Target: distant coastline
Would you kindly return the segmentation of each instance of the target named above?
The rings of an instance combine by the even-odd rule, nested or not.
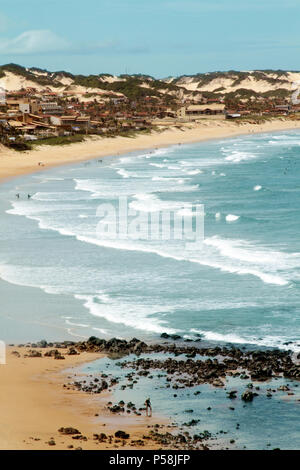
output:
[[[109,156],[125,154],[130,152],[179,144],[194,143],[214,139],[228,138],[243,135],[296,129],[300,129],[300,120],[288,120],[283,118],[271,120],[258,124],[252,124],[245,122],[239,123],[231,121],[224,121],[204,120],[200,123],[190,124],[180,128],[176,127],[171,127],[161,132],[153,132],[149,134],[141,134],[134,138],[118,136],[114,138],[88,137],[84,142],[66,145],[50,146],[44,145],[35,150],[24,152],[17,152],[4,147],[0,147],[0,181],[23,175],[42,171],[48,168]]]

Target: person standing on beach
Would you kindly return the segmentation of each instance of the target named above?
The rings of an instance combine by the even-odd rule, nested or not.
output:
[[[145,402],[146,408],[146,416],[147,416],[151,417],[152,415],[152,408],[150,398],[147,398]]]

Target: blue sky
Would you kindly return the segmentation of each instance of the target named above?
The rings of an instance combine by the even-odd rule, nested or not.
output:
[[[229,69],[242,70],[275,68],[299,70],[300,35],[299,30],[300,0],[89,0],[0,0],[0,64],[13,62],[26,66],[36,66],[53,70],[65,70],[74,73],[144,73],[159,77]]]

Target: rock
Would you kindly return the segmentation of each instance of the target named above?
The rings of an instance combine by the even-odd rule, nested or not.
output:
[[[118,405],[112,405],[114,406],[109,406],[108,409],[113,413],[117,413],[124,412],[125,410],[125,408]]]
[[[186,423],[183,423],[184,426],[188,426],[188,427],[197,425],[200,421],[199,419],[194,419]]]
[[[166,339],[170,338],[170,335],[166,333],[162,333],[160,337]]]
[[[241,399],[246,402],[251,402],[255,396],[258,396],[258,394],[251,392],[253,391],[247,390],[242,394]]]
[[[25,355],[25,357],[35,358],[40,357],[38,358],[42,357],[42,356],[41,352],[32,350],[29,350],[29,354]]]
[[[288,386],[287,385],[283,385],[279,387],[276,389],[279,391],[288,391],[290,390]]]
[[[123,431],[119,430],[120,431],[115,432],[115,437],[117,438],[124,439],[126,440],[130,438],[130,435],[127,433]]]
[[[223,387],[224,385],[224,384],[221,379],[217,378],[218,379],[213,380],[212,385],[216,387]]]
[[[56,441],[55,443],[54,439],[50,439],[48,442],[48,445],[51,446],[55,446],[56,445]]]
[[[227,392],[227,397],[230,399],[235,399],[237,396],[237,391],[235,390],[231,390],[233,391]]]
[[[144,446],[145,444],[143,440],[139,439],[140,440],[132,440],[130,444],[130,445],[135,446]]]
[[[54,356],[54,359],[57,360],[64,360],[65,358],[58,350]]]
[[[72,435],[81,434],[81,432],[75,428],[70,427],[66,427],[66,428],[63,427],[58,430],[61,434],[68,435]]]
[[[20,353],[17,351],[12,351],[12,353],[11,354],[19,358],[21,357]]]
[[[78,435],[76,435],[72,436],[72,439],[76,440],[80,440],[87,441],[87,437],[80,434]]]
[[[54,359],[65,359],[63,355],[57,350],[59,349],[53,349],[48,351],[43,355],[46,357],[54,357]]]
[[[71,347],[68,352],[68,355],[77,355],[79,354],[76,350],[75,348]]]

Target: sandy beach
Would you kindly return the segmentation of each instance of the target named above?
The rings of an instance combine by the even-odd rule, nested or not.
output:
[[[0,449],[5,450],[40,450],[44,449],[65,450],[72,445],[74,450],[80,446],[83,450],[96,449],[115,449],[119,447],[123,449],[134,449],[130,441],[141,439],[143,435],[149,431],[148,426],[163,422],[154,414],[152,418],[140,417],[130,417],[112,416],[105,406],[110,397],[109,391],[97,396],[62,387],[68,382],[68,378],[74,369],[80,365],[100,358],[102,354],[92,353],[83,353],[74,356],[66,355],[66,350],[59,350],[66,359],[62,360],[56,360],[52,357],[44,357],[45,352],[50,348],[37,349],[42,352],[43,357],[24,357],[29,354],[30,347],[7,347],[7,365],[0,365]],[[107,442],[102,443],[93,439],[93,433],[100,434],[113,435],[118,429],[130,433],[130,438],[124,446],[120,440],[117,444],[114,437],[111,444]],[[82,436],[86,436],[87,440],[74,440],[71,435],[64,435],[57,430],[63,427],[71,427],[80,431]],[[154,448],[154,444],[150,442],[142,448]],[[53,438],[55,445],[48,445]]]
[[[89,137],[85,142],[59,146],[41,146],[37,149],[29,152],[17,152],[9,150],[1,145],[0,150],[0,179],[11,178],[15,176],[32,173],[56,166],[112,155],[118,155],[139,150],[163,147],[171,145],[193,143],[213,139],[217,139],[247,134],[289,130],[300,128],[300,121],[296,121],[280,119],[270,121],[260,124],[239,123],[231,121],[215,121],[206,119],[199,123],[183,125],[181,129],[174,127],[147,135],[141,134],[134,138],[124,137],[119,136],[114,138]],[[42,162],[43,166],[38,165]]]
[[[68,355],[66,350],[60,350],[65,359],[59,360],[43,356],[48,349],[37,349],[42,352],[42,357],[26,357],[31,348],[10,346],[7,350],[7,365],[0,365],[0,449],[16,449],[39,450],[46,449],[63,450],[80,448],[84,450],[95,449],[134,449],[141,448],[131,443],[143,438],[156,423],[160,424],[163,432],[168,431],[169,422],[154,414],[152,418],[147,418],[143,412],[141,416],[112,415],[107,408],[107,403],[111,398],[109,392],[104,392],[99,396],[85,393],[67,387],[68,379],[77,367],[104,356],[99,353],[83,352],[79,355]],[[116,137],[110,138],[90,137],[83,143],[60,146],[43,146],[34,151],[22,153],[10,151],[3,147],[0,148],[0,179],[4,180],[25,174],[46,170],[52,167],[108,156],[124,154],[131,151],[204,141],[210,139],[219,139],[247,134],[300,129],[300,121],[282,120],[269,121],[263,124],[240,124],[230,121],[204,121],[182,129],[174,128],[146,135],[140,135],[135,138]],[[94,439],[93,435],[102,433],[113,436],[118,429],[130,433],[130,439],[125,442],[114,438],[110,441],[100,442]],[[87,439],[73,439],[71,435],[65,435],[57,431],[62,428],[70,427],[78,429]],[[158,449],[157,443],[146,440],[142,449]],[[43,161],[43,166],[38,165]]]

